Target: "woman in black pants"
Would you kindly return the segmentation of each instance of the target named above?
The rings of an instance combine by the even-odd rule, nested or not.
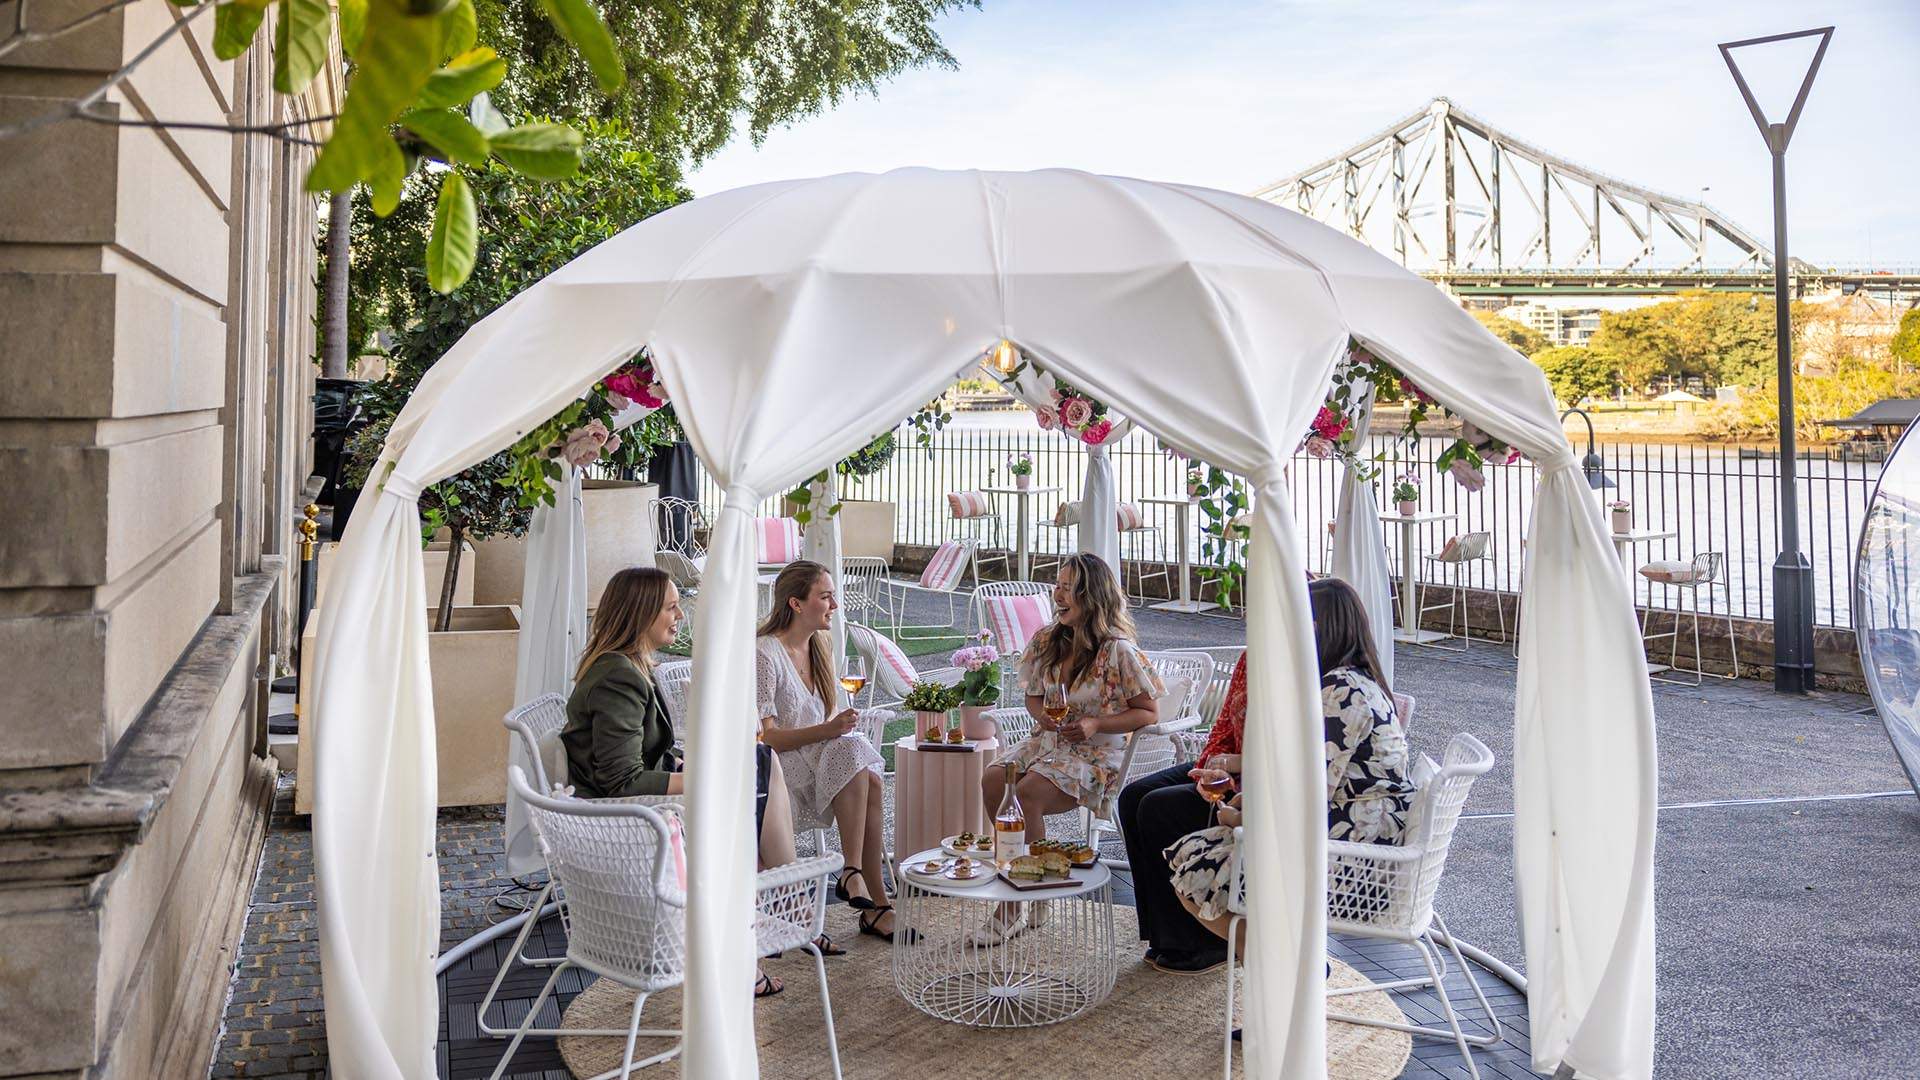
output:
[[[1148,941],[1147,963],[1171,974],[1200,974],[1226,962],[1225,943],[1193,917],[1180,901],[1171,884],[1172,874],[1163,851],[1182,837],[1209,825],[1209,804],[1200,796],[1191,772],[1201,765],[1238,775],[1241,770],[1241,745],[1247,702],[1244,652],[1235,668],[1221,711],[1198,761],[1182,763],[1132,782],[1120,794],[1116,810],[1131,865],[1141,939]]]

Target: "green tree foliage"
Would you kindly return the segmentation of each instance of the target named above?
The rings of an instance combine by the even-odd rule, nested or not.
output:
[[[1491,332],[1517,351],[1529,357],[1550,345],[1549,339],[1534,329],[1516,321],[1487,311],[1475,310],[1470,313]]]
[[[604,0],[598,7],[609,25],[628,89],[615,97],[599,94],[583,60],[543,12],[553,0],[475,0],[481,37],[509,60],[514,73],[494,96],[508,113],[621,119],[657,155],[684,163],[700,161],[724,146],[740,121],[756,144],[774,127],[802,119],[838,102],[847,94],[869,93],[898,72],[929,65],[957,66],[932,26],[947,11],[978,7],[978,0],[843,0],[824,4],[809,0]]]
[[[1828,373],[1796,375],[1793,381],[1796,436],[1805,441],[1814,441],[1832,433],[1822,422],[1849,417],[1869,405],[1891,397],[1920,396],[1920,374],[1910,371],[1898,375],[1883,363],[1855,356],[1841,358]],[[1774,438],[1779,427],[1778,382],[1771,379],[1743,395],[1740,403],[1708,413],[1706,428],[1712,434],[1737,438]]]
[[[1628,389],[1645,389],[1656,377],[1699,378],[1713,385],[1755,386],[1774,369],[1774,310],[1772,298],[1755,294],[1731,294],[1696,292],[1662,303],[1602,314],[1600,328],[1588,346],[1605,357]]]
[[[1544,371],[1559,403],[1571,406],[1590,396],[1604,396],[1614,391],[1619,385],[1618,373],[1605,353],[1581,346],[1552,346],[1534,353],[1530,358]]]
[[[356,212],[352,274],[353,318],[358,327],[386,326],[392,336],[388,377],[367,389],[373,424],[349,445],[358,475],[364,476],[385,441],[386,430],[428,369],[475,323],[548,273],[638,221],[689,197],[670,168],[666,177],[653,157],[636,147],[619,121],[584,121],[581,170],[569,179],[552,182],[533,181],[497,159],[466,170],[462,182],[476,193],[472,239],[475,275],[443,295],[431,281],[438,206],[427,198],[408,198],[386,220]],[[531,513],[510,481],[512,458],[504,451],[421,494],[423,523],[429,533],[443,526],[467,541],[524,533]],[[679,434],[669,414],[657,414],[624,438],[618,462],[635,467]],[[444,170],[439,177],[417,177],[410,183],[447,185],[457,174]],[[444,611],[459,568],[451,565],[442,601]]]
[[[1920,307],[1907,311],[1902,317],[1890,344],[1890,352],[1897,369],[1904,371],[1920,370]]]

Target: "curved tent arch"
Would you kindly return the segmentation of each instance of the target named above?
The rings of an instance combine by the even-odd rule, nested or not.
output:
[[[378,499],[351,522],[320,622],[317,655],[315,852],[330,1049],[343,1076],[430,1076],[437,1014],[431,963],[438,936],[432,736],[415,501],[421,488],[506,446],[646,344],[697,452],[726,493],[710,545],[692,692],[686,1072],[691,1076],[754,1076],[749,946],[751,734],[736,718],[751,707],[755,504],[858,448],[874,422],[910,414],[997,339],[1013,340],[1176,447],[1248,476],[1256,494],[1248,601],[1251,701],[1260,716],[1311,716],[1319,711],[1300,548],[1281,473],[1351,336],[1408,373],[1441,402],[1540,461],[1516,720],[1516,851],[1537,1065],[1570,1064],[1593,1076],[1645,1077],[1651,1072],[1652,711],[1628,597],[1539,373],[1426,283],[1344,236],[1277,207],[1225,193],[1059,170],[1012,174],[906,170],[762,185],[684,203],[598,246],[487,317],[443,358],[394,424]],[[1319,730],[1292,724],[1248,732],[1248,867],[1260,917],[1250,924],[1248,1061],[1250,1075],[1323,1074],[1324,776]],[[1181,363],[1181,392],[1167,388],[1167,357]]]

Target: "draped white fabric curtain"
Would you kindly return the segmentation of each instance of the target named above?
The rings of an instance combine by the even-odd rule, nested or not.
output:
[[[534,508],[526,537],[514,699],[517,707],[547,693],[570,694],[576,667],[588,635],[584,509],[580,469],[568,467],[552,506],[542,503]],[[508,874],[526,876],[546,868],[523,801],[510,789],[507,795],[505,829]],[[532,775],[530,761],[519,737],[509,739],[509,763]]]
[[[1516,860],[1537,1068],[1571,1063],[1586,1077],[1651,1075],[1653,716],[1631,606],[1593,501],[1585,496],[1542,375],[1431,286],[1348,238],[1275,206],[1220,192],[1064,171],[1011,174],[904,171],[764,185],[706,197],[657,216],[588,252],[484,319],[434,367],[396,421],[382,462],[397,462],[380,495],[353,517],[322,610],[317,662],[315,860],[329,1043],[337,1072],[359,1078],[431,1077],[436,1026],[433,962],[438,936],[432,714],[416,502],[421,486],[481,460],[562,407],[643,344],[650,345],[692,444],[726,495],[711,541],[698,625],[689,737],[689,873],[684,1076],[733,1080],[757,1075],[752,1003],[754,506],[825,467],[938,392],[990,343],[1005,337],[1184,452],[1249,477],[1256,497],[1247,592],[1251,715],[1246,748],[1249,899],[1247,1074],[1315,1080],[1324,1075],[1324,763],[1301,543],[1282,491],[1280,466],[1326,393],[1333,364],[1351,334],[1454,410],[1533,457],[1544,470],[1532,524],[1516,715]]]
[[[1335,510],[1331,573],[1352,585],[1360,596],[1385,677],[1391,685],[1394,675],[1392,580],[1373,485],[1350,466],[1342,470]],[[1359,438],[1366,438],[1374,403],[1373,389],[1366,389],[1353,422]]]

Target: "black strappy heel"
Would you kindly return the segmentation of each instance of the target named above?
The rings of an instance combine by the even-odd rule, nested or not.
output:
[[[878,937],[887,942],[893,942],[896,937],[896,931],[881,931],[877,929],[878,921],[884,914],[895,910],[892,904],[878,906],[858,916],[858,929],[860,934]],[[918,933],[910,927],[903,931],[899,931],[905,944],[912,945],[920,939]]]
[[[867,897],[855,897],[851,895],[846,886],[847,881],[855,875],[860,875],[864,882],[864,875],[860,867],[845,867],[835,881],[834,889],[836,898],[845,903],[855,910],[862,911],[874,910],[877,906],[872,899]]]

